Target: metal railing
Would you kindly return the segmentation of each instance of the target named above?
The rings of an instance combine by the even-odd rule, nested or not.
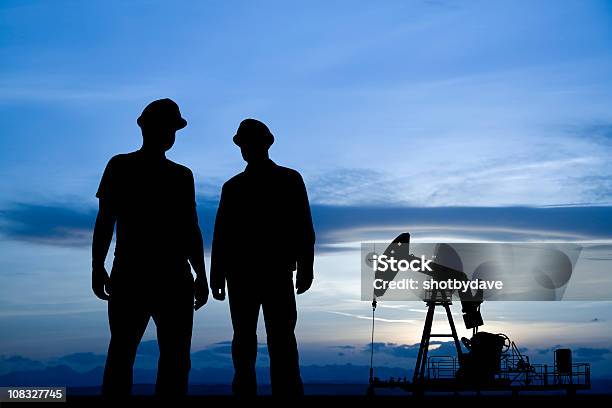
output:
[[[528,357],[509,352],[503,355],[500,364],[500,369],[496,375],[496,381],[500,384],[511,387],[537,387],[541,388],[563,386],[590,386],[590,364],[586,363],[571,364],[571,372],[559,372],[554,365],[550,366],[545,364],[530,364]],[[450,355],[436,355],[428,357],[427,379],[431,381],[454,380],[459,367],[458,359]]]
[[[456,373],[459,367],[457,360],[454,356],[449,355],[439,356],[430,356],[428,359],[427,378],[431,380],[440,380],[453,379],[456,377]]]

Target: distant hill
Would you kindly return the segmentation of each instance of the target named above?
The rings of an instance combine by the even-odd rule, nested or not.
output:
[[[89,371],[79,372],[65,365],[59,365],[32,370],[14,371],[0,376],[0,386],[65,386],[69,388],[69,394],[76,395],[94,395],[98,393],[103,373],[103,367],[97,367]],[[343,365],[311,365],[302,367],[302,375],[307,393],[313,395],[361,395],[365,393],[368,381],[369,367],[349,364]],[[228,395],[231,391],[231,382],[234,371],[230,368],[200,368],[191,370],[190,379],[190,395]],[[134,393],[144,395],[153,393],[153,385],[155,381],[156,371],[152,369],[134,369]],[[381,378],[411,376],[411,372],[402,368],[382,367],[376,369],[376,375]],[[593,379],[591,393],[604,394],[612,394],[612,379]],[[268,367],[258,367],[257,373],[262,395],[269,392],[269,376]]]
[[[96,387],[101,384],[103,373],[103,368],[99,367],[86,371],[78,371],[66,365],[56,365],[37,369],[14,371],[0,376],[0,386],[44,386],[65,386],[73,388],[81,388]],[[349,364],[342,365],[316,365],[302,366],[301,371],[304,382],[320,384],[362,384],[363,390],[367,386],[369,371],[369,367]],[[199,385],[206,384],[218,385],[231,384],[233,373],[233,368],[216,368],[193,368],[190,373],[190,383]],[[134,384],[154,384],[156,376],[156,370],[135,368],[134,373]],[[410,371],[400,368],[382,367],[376,370],[377,375],[383,378],[392,376],[397,377],[410,375]],[[269,367],[257,367],[257,374],[260,384],[269,384]]]

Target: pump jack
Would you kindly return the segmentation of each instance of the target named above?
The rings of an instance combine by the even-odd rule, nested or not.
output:
[[[462,316],[466,328],[472,330],[472,339],[462,338],[460,343],[451,310],[453,290],[434,290],[426,294],[423,299],[426,304],[427,312],[412,381],[396,379],[381,380],[374,376],[373,358],[374,354],[374,316],[377,304],[377,299],[384,295],[386,289],[374,289],[372,308],[372,339],[370,376],[368,394],[373,395],[375,388],[398,388],[418,394],[428,391],[479,391],[483,390],[510,391],[516,394],[521,390],[565,390],[569,395],[580,389],[590,389],[590,363],[571,364],[571,349],[558,349],[555,353],[555,362],[551,369],[546,365],[530,364],[528,356],[523,356],[516,345],[506,335],[478,332],[478,328],[484,324],[480,310],[484,292],[459,291],[459,296],[462,306]],[[438,359],[433,361],[429,356],[430,340],[432,338],[452,338],[458,356],[451,361]],[[462,269],[460,259],[454,268],[435,262],[430,263],[432,270],[422,272],[436,280],[458,279],[465,282],[470,280]],[[391,242],[384,252],[385,256],[410,261],[420,259],[410,253],[410,233],[402,233]],[[450,333],[431,333],[436,307],[443,307],[448,321]],[[374,278],[392,282],[397,273],[391,270],[381,272],[377,270]],[[450,246],[442,243],[437,249],[437,253],[449,249],[451,254],[454,252]],[[467,354],[463,352],[461,342],[468,350]],[[563,356],[563,361],[558,361],[557,355]]]

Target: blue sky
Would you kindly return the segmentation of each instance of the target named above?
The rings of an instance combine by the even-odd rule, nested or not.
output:
[[[50,359],[76,352],[103,353],[108,340],[104,304],[94,298],[89,289],[89,241],[96,203],[94,195],[104,165],[112,155],[137,149],[141,140],[135,120],[148,101],[166,96],[177,100],[188,123],[168,157],[194,169],[205,241],[210,245],[212,222],[221,183],[245,166],[230,139],[242,118],[255,117],[267,123],[277,138],[270,155],[279,163],[299,170],[306,180],[320,243],[314,290],[299,299],[303,363],[314,364],[324,361],[368,363],[363,353],[339,355],[331,346],[361,347],[368,342],[368,303],[359,302],[359,269],[356,252],[334,250],[363,240],[390,239],[406,229],[418,240],[610,240],[612,220],[612,4],[602,1],[489,1],[285,2],[147,2],[5,1],[0,7],[0,324],[0,355]],[[534,350],[561,344],[601,350],[612,350],[609,303],[556,302],[514,306],[491,304],[483,308],[490,330],[508,332],[518,342]],[[408,304],[381,308],[380,341],[401,344],[418,342],[423,305]],[[214,302],[196,315],[193,349],[204,349],[231,337],[227,305]],[[598,373],[611,373],[612,364],[605,363]]]

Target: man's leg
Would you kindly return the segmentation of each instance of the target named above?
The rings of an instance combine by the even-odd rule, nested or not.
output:
[[[191,367],[190,354],[192,334],[194,306],[193,287],[191,282],[191,286],[174,291],[169,291],[160,296],[160,302],[154,306],[153,318],[156,324],[157,332],[157,338],[160,352],[155,392],[157,396],[175,398],[187,395],[189,372]]]
[[[228,293],[232,323],[234,332],[232,343],[232,356],[235,373],[232,385],[232,391],[235,396],[253,396],[257,394],[257,386],[255,365],[257,353],[257,323],[260,305],[257,299],[257,293],[254,293],[255,287],[242,282],[238,288],[234,287],[235,282],[232,283],[228,282]]]
[[[268,349],[270,360],[270,372],[272,387],[273,395],[298,396],[303,396],[303,386],[300,374],[299,359],[296,338],[294,332],[297,319],[297,314],[293,283],[290,277],[287,281],[279,282],[275,289],[267,294],[263,302],[263,309],[267,335]]]
[[[148,323],[150,316],[143,303],[128,299],[115,296],[108,301],[108,314],[111,336],[104,373],[102,392],[104,396],[112,398],[126,397],[130,394],[133,380],[133,367],[137,349]]]

